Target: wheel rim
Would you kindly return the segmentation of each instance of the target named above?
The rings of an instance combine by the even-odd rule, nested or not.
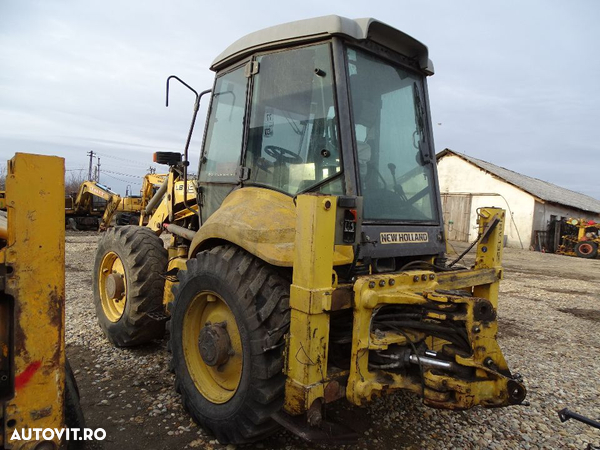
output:
[[[115,252],[109,252],[104,257],[100,266],[99,281],[99,290],[102,308],[107,319],[114,323],[119,321],[123,314],[125,309],[127,294],[127,286],[124,267],[120,258]]]
[[[225,403],[232,398],[237,390],[241,379],[243,362],[241,338],[235,317],[222,297],[213,292],[203,291],[196,295],[190,304],[184,316],[182,335],[184,356],[188,371],[198,391],[207,399],[213,403],[220,404]]]
[[[583,243],[585,244],[580,244],[579,249],[580,253],[586,255],[588,255],[592,253],[593,249],[592,245],[588,243]]]

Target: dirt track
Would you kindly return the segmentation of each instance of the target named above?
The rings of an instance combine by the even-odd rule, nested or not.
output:
[[[600,418],[600,282],[600,260],[588,260],[508,248],[505,254],[505,280],[502,284],[499,312],[499,342],[512,370],[522,374],[529,391],[528,399],[532,405],[491,410],[477,409],[465,412],[437,411],[422,406],[416,397],[401,393],[377,400],[364,409],[335,405],[328,413],[341,419],[363,434],[357,448],[373,449],[472,448],[512,449],[517,448],[584,448],[584,443],[600,443],[600,431],[572,421],[561,424],[555,412],[565,407],[596,419]],[[67,288],[67,351],[78,380],[88,427],[103,427],[107,432],[104,449],[140,449],[225,448],[191,422],[173,389],[173,377],[169,372],[165,340],[136,349],[115,349],[106,340],[96,323],[92,302],[91,281],[93,262],[98,234],[67,232],[66,244]],[[268,440],[248,448],[282,449],[311,448],[286,432],[282,432]]]

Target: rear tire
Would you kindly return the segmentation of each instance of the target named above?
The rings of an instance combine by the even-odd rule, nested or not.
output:
[[[176,390],[181,393],[184,406],[198,424],[213,433],[222,444],[228,443],[239,444],[257,441],[277,431],[280,427],[271,417],[283,407],[285,379],[283,372],[283,351],[284,337],[289,327],[289,282],[272,267],[235,246],[227,245],[202,252],[187,262],[187,270],[179,272],[179,284],[174,289],[175,299],[172,305],[169,327],[171,335],[169,346],[172,352],[172,364],[176,377]],[[200,354],[203,343],[202,337],[207,329],[222,325],[227,331],[228,350],[224,353],[226,361],[217,365],[206,364],[206,356]],[[214,312],[220,309],[222,316]]]
[[[578,257],[590,259],[596,258],[598,254],[598,246],[595,242],[589,241],[581,241],[576,244],[575,248],[575,252]]]
[[[94,300],[98,321],[107,338],[117,347],[133,346],[149,342],[153,339],[160,339],[164,336],[166,318],[163,306],[164,279],[161,275],[167,270],[167,253],[162,240],[148,228],[132,225],[108,229],[98,244],[93,277]]]

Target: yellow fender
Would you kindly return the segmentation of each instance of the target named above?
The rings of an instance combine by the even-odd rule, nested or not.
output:
[[[226,198],[219,209],[207,220],[196,234],[190,246],[189,258],[194,257],[198,252],[211,247],[217,242],[227,241],[236,245],[272,265],[283,267],[293,267],[296,226],[296,208],[292,197],[270,189],[251,187],[247,187],[232,191]],[[334,265],[341,265],[353,263],[353,250],[351,246],[336,246],[334,254]]]

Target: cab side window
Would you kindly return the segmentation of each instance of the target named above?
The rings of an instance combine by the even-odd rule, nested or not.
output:
[[[201,164],[199,178],[199,184],[202,194],[202,214],[203,220],[208,219],[221,205],[227,196],[239,183],[239,178],[237,172],[240,162],[243,142],[247,84],[248,80],[244,74],[244,68],[240,67],[219,77],[216,81],[209,116],[209,123],[206,133],[203,155],[204,160]]]
[[[242,145],[247,79],[244,74],[244,69],[241,67],[218,78],[214,89],[203,155],[206,159],[202,166],[200,177],[200,182],[214,182],[237,183],[236,171],[239,166]]]

